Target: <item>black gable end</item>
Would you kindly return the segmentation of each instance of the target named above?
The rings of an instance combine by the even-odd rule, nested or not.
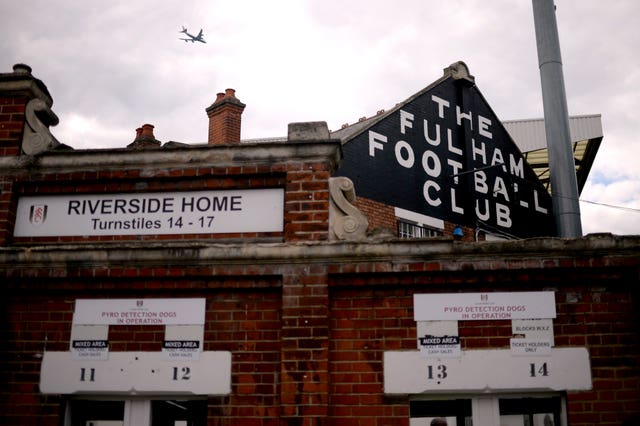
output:
[[[336,174],[352,178],[358,196],[456,224],[512,238],[523,238],[555,235],[550,197],[517,147],[472,80],[448,76],[436,82],[350,136],[343,146],[344,159]]]

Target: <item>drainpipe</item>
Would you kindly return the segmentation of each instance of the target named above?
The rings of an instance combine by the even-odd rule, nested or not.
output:
[[[552,202],[558,237],[575,238],[582,236],[578,188],[575,170],[575,166],[570,137],[568,112],[555,10],[554,0],[532,0],[543,101],[545,128],[549,161]]]

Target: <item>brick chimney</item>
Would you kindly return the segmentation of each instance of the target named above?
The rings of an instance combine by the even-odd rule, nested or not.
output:
[[[162,143],[156,139],[153,132],[154,126],[150,124],[145,124],[141,127],[136,129],[136,136],[133,142],[126,147],[129,149],[142,149],[154,147],[159,147]]]
[[[218,93],[216,99],[213,104],[206,109],[207,114],[209,118],[208,144],[237,144],[240,142],[241,128],[241,115],[246,105],[236,98],[234,89],[226,89],[225,93]]]

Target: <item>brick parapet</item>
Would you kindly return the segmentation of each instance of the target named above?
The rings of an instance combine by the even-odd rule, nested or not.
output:
[[[53,153],[44,154],[35,158],[0,158],[0,178],[5,179],[10,188],[2,193],[0,204],[0,220],[6,223],[2,243],[39,244],[86,242],[163,241],[180,239],[191,240],[213,239],[265,241],[284,241],[326,240],[328,236],[329,195],[328,180],[339,159],[339,145],[330,143],[300,143],[290,146],[281,143],[262,147],[259,155],[254,155],[251,162],[245,158],[246,146],[215,146],[163,149],[141,152],[114,150],[109,154],[103,152]],[[32,194],[49,194],[138,193],[142,192],[241,189],[257,189],[262,188],[285,188],[284,223],[283,232],[246,233],[242,234],[207,234],[73,237],[24,238],[11,240],[7,230],[13,228],[15,206],[18,196]],[[292,161],[292,156],[303,160]],[[10,200],[7,208],[6,200]]]

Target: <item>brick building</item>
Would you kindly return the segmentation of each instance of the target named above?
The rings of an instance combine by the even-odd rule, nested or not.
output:
[[[343,160],[342,145],[322,123],[291,123],[286,141],[240,144],[240,117],[244,106],[229,89],[206,110],[210,120],[209,143],[201,146],[156,140],[151,124],[142,126],[126,149],[71,150],[53,138],[47,127],[57,122],[46,86],[25,66],[16,66],[13,73],[0,74],[0,271],[2,294],[0,423],[8,425],[429,425],[434,418],[445,417],[450,425],[617,425],[640,416],[640,237],[592,235],[577,239],[539,238],[504,241],[456,241],[448,236],[407,240],[366,229],[377,209],[358,208],[369,201],[356,199],[351,181],[335,175]]]

